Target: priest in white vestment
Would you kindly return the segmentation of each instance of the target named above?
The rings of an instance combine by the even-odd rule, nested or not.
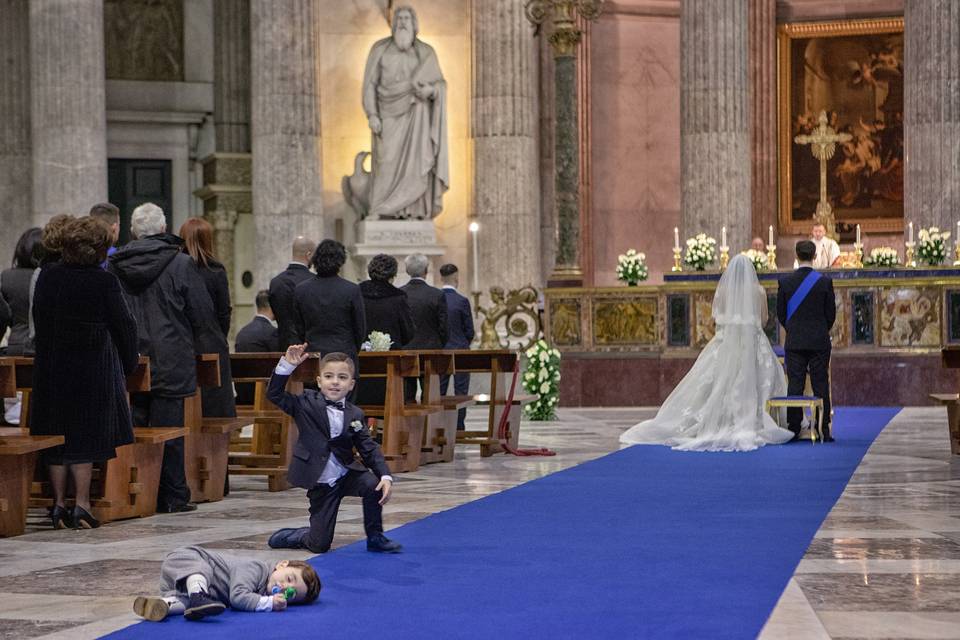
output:
[[[816,246],[816,255],[813,262],[814,269],[827,269],[832,267],[840,257],[841,252],[838,244],[833,240],[826,236],[826,230],[823,224],[815,224],[812,229],[812,237],[811,239]]]

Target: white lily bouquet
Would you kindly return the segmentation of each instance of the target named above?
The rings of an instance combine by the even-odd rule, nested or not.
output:
[[[622,281],[626,282],[629,286],[634,286],[639,282],[648,279],[648,268],[645,263],[645,253],[639,253],[633,249],[629,249],[626,253],[618,256],[618,263],[616,269],[617,278]]]
[[[753,249],[750,249],[742,252],[742,254],[748,257],[752,263],[756,271],[759,272],[766,270],[768,262],[767,253]]]
[[[687,249],[684,258],[684,264],[698,271],[702,271],[714,263],[717,257],[717,244],[715,239],[702,233],[686,240]]]
[[[529,393],[539,395],[538,400],[525,406],[524,411],[531,420],[543,421],[555,419],[559,396],[560,368],[560,352],[541,339],[524,352],[527,359],[526,368],[522,381],[524,389]]]
[[[896,266],[900,263],[900,259],[896,249],[889,247],[878,247],[871,250],[870,254],[863,260],[865,266],[885,268],[891,268]]]
[[[931,227],[928,229],[921,229],[919,232],[919,242],[917,250],[917,254],[921,261],[926,264],[931,266],[935,266],[943,264],[947,256],[947,241],[950,237],[950,232],[943,232],[937,227]]]
[[[369,335],[367,341],[362,344],[362,350],[367,351],[389,351],[393,343],[389,334],[377,331],[372,331]]]

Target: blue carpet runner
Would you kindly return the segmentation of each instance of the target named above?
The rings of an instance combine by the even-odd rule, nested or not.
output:
[[[109,637],[162,638],[176,637],[286,639],[397,638],[754,638],[758,634],[813,537],[876,436],[898,411],[894,408],[837,409],[835,420],[837,442],[829,445],[802,443],[766,447],[750,453],[689,453],[656,446],[635,446],[395,529],[388,534],[405,545],[405,554],[390,556],[370,554],[361,542],[313,559],[324,586],[318,603],[277,613],[228,613],[200,623],[189,623],[178,617],[162,623],[139,623]]]

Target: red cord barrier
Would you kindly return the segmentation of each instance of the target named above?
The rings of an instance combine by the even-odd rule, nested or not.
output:
[[[497,435],[505,452],[517,456],[555,456],[556,452],[545,448],[531,449],[516,449],[510,446],[507,435],[510,423],[509,418],[514,398],[519,371],[520,358],[518,357],[515,363],[513,375],[504,411],[502,413],[498,427]]]

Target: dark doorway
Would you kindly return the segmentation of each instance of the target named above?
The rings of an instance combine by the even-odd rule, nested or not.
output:
[[[168,160],[144,160],[108,159],[108,189],[110,202],[118,206],[121,212],[119,244],[124,244],[130,240],[130,223],[132,211],[138,206],[147,202],[152,202],[163,209],[167,222],[167,229],[171,229],[173,216],[172,205],[172,163]]]

